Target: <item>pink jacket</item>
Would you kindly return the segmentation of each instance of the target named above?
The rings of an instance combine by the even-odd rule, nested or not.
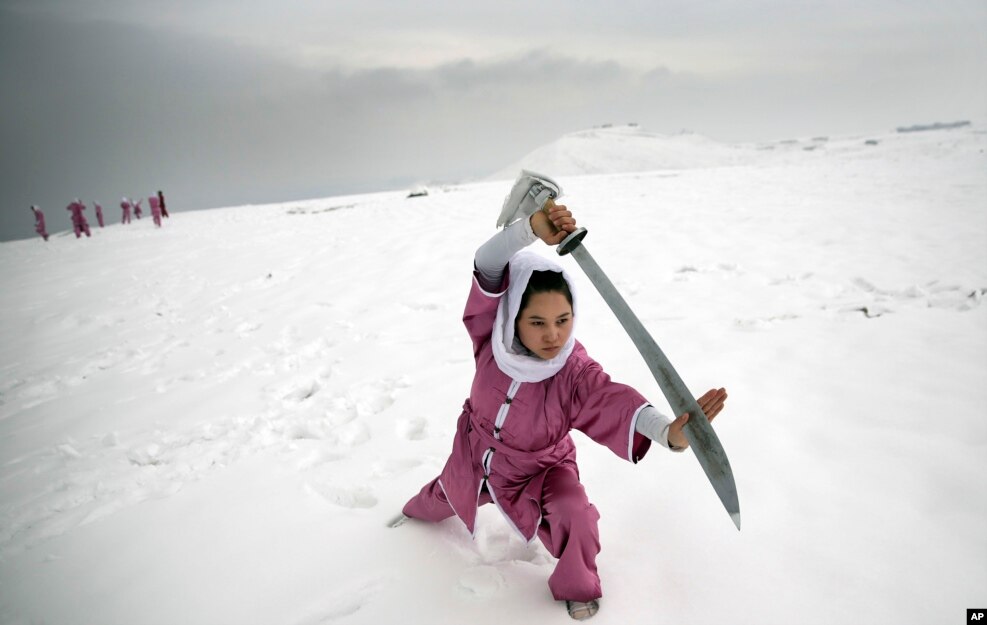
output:
[[[86,222],[85,216],[82,214],[85,209],[85,205],[80,201],[76,200],[67,205],[67,210],[71,212],[71,220],[74,225],[80,225]]]
[[[541,492],[547,469],[561,465],[576,466],[576,449],[568,431],[577,429],[626,460],[636,462],[648,452],[651,440],[635,431],[635,419],[648,401],[633,388],[614,382],[578,342],[562,369],[552,377],[537,383],[515,382],[498,368],[491,346],[492,329],[499,302],[507,287],[506,273],[502,292],[494,294],[485,292],[474,277],[463,320],[473,343],[476,370],[470,395],[459,418],[452,452],[439,477],[439,483],[452,507],[470,532],[474,532],[479,495],[485,480],[495,503],[525,539],[533,541],[541,520]]]
[[[31,206],[32,210],[34,213],[36,221],[35,225],[35,229],[38,234],[44,237],[47,237],[45,218],[43,213],[39,207]]]

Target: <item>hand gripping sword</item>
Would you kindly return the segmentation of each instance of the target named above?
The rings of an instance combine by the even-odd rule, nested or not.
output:
[[[715,432],[696,400],[690,392],[668,359],[586,248],[582,243],[588,231],[580,226],[557,246],[557,254],[562,255],[571,254],[611,309],[643,357],[672,409],[675,417],[688,412],[691,417],[684,427],[684,433],[701,466],[738,530],[742,527],[739,503],[735,482],[727,456]],[[554,200],[548,199],[544,205],[551,206]]]

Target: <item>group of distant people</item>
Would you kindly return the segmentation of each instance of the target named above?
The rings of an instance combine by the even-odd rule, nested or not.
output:
[[[84,233],[88,238],[91,234],[89,225],[84,213],[86,207],[84,203],[76,197],[66,208],[71,214],[71,220],[76,238],[80,238]],[[150,196],[148,200],[153,221],[157,227],[161,227],[162,223],[161,219],[169,217],[163,193],[159,190],[156,196]],[[122,210],[121,223],[128,224],[132,221],[132,214],[139,220],[143,214],[141,204],[144,199],[139,199],[135,202],[127,197],[123,197],[120,204]],[[35,230],[46,242],[49,237],[46,227],[44,214],[38,206],[32,204],[31,209],[35,217]],[[93,202],[97,221],[100,227],[104,227],[104,220],[102,206],[97,202]]]

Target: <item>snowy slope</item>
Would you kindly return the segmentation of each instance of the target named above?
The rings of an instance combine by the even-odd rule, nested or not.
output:
[[[699,134],[687,133],[664,135],[648,131],[637,125],[622,125],[596,128],[567,134],[553,142],[534,150],[519,160],[489,176],[490,180],[513,179],[521,168],[541,172],[552,172],[555,176],[621,173],[670,169],[674,170],[738,164],[750,161],[755,155],[751,146],[720,144]]]
[[[509,181],[439,188],[421,199],[389,193],[175,214],[159,232],[147,221],[95,231],[91,241],[60,237],[0,243],[0,623],[198,624],[567,623],[568,618],[546,589],[553,562],[540,545],[523,545],[490,505],[482,509],[475,542],[457,520],[387,530],[384,523],[442,466],[472,373],[470,345],[459,321],[475,247],[490,235]],[[596,623],[941,623],[987,602],[986,457],[987,247],[987,133],[974,129],[802,141],[749,148],[750,160],[704,166],[653,171],[653,160],[622,164],[625,173],[585,176],[541,167],[564,183],[566,201],[590,232],[585,242],[696,393],[722,384],[732,395],[716,426],[736,474],[745,529],[737,533],[691,454],[653,453],[634,467],[577,435],[583,481],[602,515],[600,568],[605,594]],[[633,385],[666,409],[655,382],[603,303],[583,280],[587,300],[579,338],[616,379]]]

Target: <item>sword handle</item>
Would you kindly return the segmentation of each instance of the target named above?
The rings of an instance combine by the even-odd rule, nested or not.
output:
[[[569,254],[574,249],[580,245],[582,240],[588,233],[587,229],[582,227],[577,227],[577,229],[568,235],[556,248],[558,255],[563,256]]]

